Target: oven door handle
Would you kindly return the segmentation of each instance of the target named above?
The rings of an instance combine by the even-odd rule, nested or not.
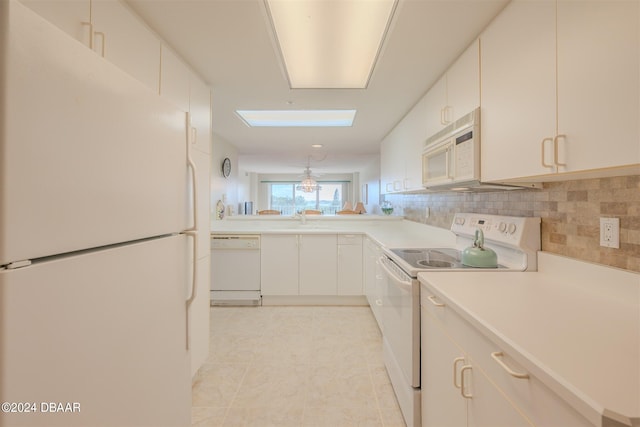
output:
[[[388,262],[386,257],[380,257],[380,261],[379,263],[388,278],[399,288],[405,291],[410,292],[412,291],[412,280],[403,280],[396,275],[386,264]]]

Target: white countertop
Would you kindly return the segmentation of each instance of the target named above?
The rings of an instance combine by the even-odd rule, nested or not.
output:
[[[640,425],[640,274],[588,263],[541,252],[538,255],[538,272],[431,272],[418,274],[420,281],[454,310],[580,412],[596,425],[602,425],[602,415],[629,425]]]
[[[376,241],[379,245],[389,248],[450,247],[455,246],[455,236],[450,230],[405,220],[401,217],[393,216],[359,215],[333,216],[315,216],[308,215],[304,224],[298,219],[291,217],[271,216],[242,216],[232,217],[228,219],[211,221],[211,234],[294,234],[355,233],[364,234]]]

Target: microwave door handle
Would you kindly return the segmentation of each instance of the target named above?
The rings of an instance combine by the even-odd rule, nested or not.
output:
[[[450,166],[449,168],[450,163],[451,147],[448,147],[445,154],[445,168],[446,178],[448,179],[452,179],[451,175]]]

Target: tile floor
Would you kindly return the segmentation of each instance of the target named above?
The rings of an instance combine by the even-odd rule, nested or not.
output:
[[[211,329],[210,356],[199,372],[193,384],[192,426],[266,426],[401,427],[405,425],[383,364],[381,352],[381,335],[369,307],[211,307]]]

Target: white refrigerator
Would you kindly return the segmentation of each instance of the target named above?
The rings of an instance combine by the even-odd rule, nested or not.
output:
[[[0,1],[0,404],[0,426],[190,426],[191,390],[188,311],[195,286],[194,204],[195,170],[189,164],[186,115],[141,84],[16,1]]]

